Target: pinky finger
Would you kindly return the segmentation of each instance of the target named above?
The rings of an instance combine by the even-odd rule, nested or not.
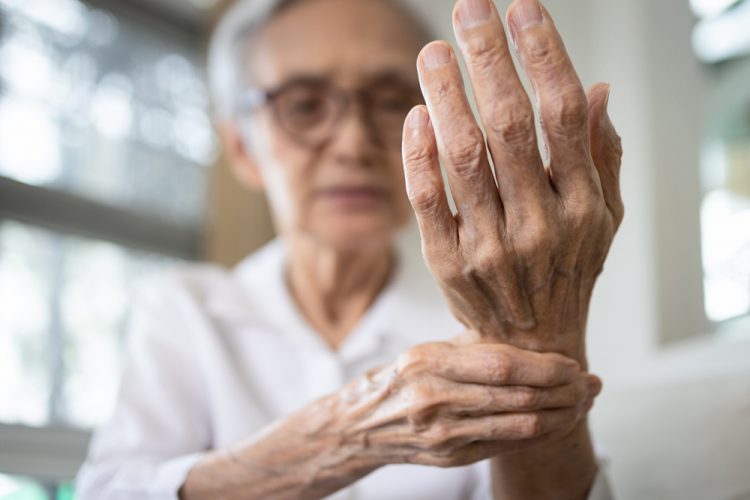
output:
[[[440,168],[436,141],[427,109],[424,105],[420,105],[411,110],[405,121],[403,140],[403,163],[408,197],[415,213],[422,239],[423,251],[430,265],[436,264],[435,259],[445,260],[449,256],[454,255],[457,249],[456,222],[449,206]]]
[[[581,416],[582,408],[567,408],[543,410],[537,412],[500,414],[476,418],[473,423],[476,427],[478,441],[525,441],[544,437],[549,434],[571,430]]]
[[[590,104],[589,119],[592,157],[600,180],[605,201],[610,212],[618,225],[622,220],[624,212],[620,189],[620,169],[622,157],[622,148],[621,141],[608,115],[609,86],[604,84],[597,84],[588,90],[588,99]]]

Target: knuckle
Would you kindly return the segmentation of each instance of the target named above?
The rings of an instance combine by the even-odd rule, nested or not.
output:
[[[421,373],[428,368],[429,362],[429,357],[427,353],[428,348],[423,343],[412,347],[401,353],[397,358],[397,372],[403,376],[410,377],[416,374]]]
[[[528,387],[520,387],[513,393],[513,403],[514,407],[523,409],[528,408],[533,408],[539,406],[541,402],[541,395],[539,391]]]
[[[557,57],[557,49],[551,37],[544,34],[539,34],[526,37],[524,40],[523,50],[525,58],[528,64],[536,66],[549,67],[551,63],[555,61]]]
[[[521,230],[515,242],[515,249],[518,254],[527,261],[537,256],[541,253],[546,253],[550,251],[555,241],[553,237],[552,231],[548,223],[544,221],[537,221],[526,224]]]
[[[579,232],[588,230],[597,223],[602,214],[602,209],[601,204],[595,196],[585,195],[576,198],[571,201],[571,209],[569,210],[568,221],[574,231]]]
[[[408,191],[408,195],[410,202],[417,213],[431,213],[436,211],[441,206],[442,202],[443,192],[439,187],[432,185],[417,186],[419,187],[412,186]]]
[[[496,248],[478,251],[473,258],[473,269],[481,275],[485,276],[489,275],[493,275],[498,268],[500,263],[500,256]]]
[[[623,148],[621,136],[618,133],[614,132],[612,138],[612,147],[613,153],[617,161],[618,168],[623,155]]]
[[[410,431],[416,434],[423,432],[428,427],[428,423],[431,417],[429,413],[420,408],[410,408],[406,416]]]
[[[483,73],[489,71],[494,71],[510,57],[509,53],[503,50],[499,50],[500,46],[497,42],[489,37],[480,35],[471,37],[464,43],[464,50],[468,58],[468,62],[478,70]]]
[[[561,92],[550,99],[542,109],[545,122],[552,133],[556,133],[560,135],[568,134],[572,131],[576,131],[585,130],[588,118],[588,111],[586,99],[582,89],[575,87]]]
[[[503,383],[510,380],[513,372],[512,361],[511,357],[505,353],[495,353],[486,364],[486,370],[490,380],[496,383]]]
[[[518,427],[519,433],[522,438],[532,438],[541,434],[542,430],[542,421],[540,416],[535,413],[521,416],[518,423]]]
[[[419,384],[412,389],[410,395],[410,399],[413,407],[418,410],[422,411],[433,406],[437,393],[428,386]]]
[[[420,143],[419,144],[405,143],[403,158],[405,164],[413,168],[431,165],[436,160],[434,150],[429,145]]]
[[[433,420],[438,408],[441,404],[438,393],[424,386],[418,386],[409,391],[409,405],[406,414],[407,420],[412,431],[416,433],[424,432],[430,427],[429,423]]]
[[[441,450],[446,448],[449,446],[452,436],[449,427],[442,423],[437,422],[432,425],[429,428],[424,434],[423,438],[427,447],[433,450]]]
[[[533,113],[529,106],[523,105],[506,105],[498,104],[493,109],[490,116],[488,131],[495,140],[512,149],[530,149],[534,146],[535,138],[535,121]]]
[[[615,224],[615,228],[619,228],[624,218],[625,214],[625,208],[621,200],[615,203],[613,212]]]
[[[446,150],[446,160],[452,167],[456,174],[464,178],[472,179],[478,178],[483,169],[482,162],[485,152],[485,144],[480,132],[457,136],[455,144],[448,146]]]

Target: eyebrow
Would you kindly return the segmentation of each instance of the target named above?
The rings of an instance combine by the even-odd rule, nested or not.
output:
[[[408,78],[403,72],[395,69],[387,69],[374,72],[366,76],[363,83],[366,85],[383,84],[393,83],[411,87],[417,86],[416,74],[414,79]],[[297,73],[286,79],[274,88],[297,84],[303,84],[320,85],[331,84],[335,76],[331,73]]]

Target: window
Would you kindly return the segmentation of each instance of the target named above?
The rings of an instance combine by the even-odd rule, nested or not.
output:
[[[70,481],[85,451],[89,429],[107,418],[113,402],[120,368],[121,345],[131,289],[141,277],[167,265],[198,258],[210,165],[215,161],[217,146],[208,115],[208,100],[200,63],[200,31],[168,16],[157,16],[152,2],[143,3],[150,12],[137,8],[138,2],[63,0],[0,0],[0,381],[0,487],[0,497],[15,499],[72,499]]]
[[[0,174],[30,184],[55,188],[99,202],[177,223],[195,223],[203,212],[203,193],[206,171],[202,166],[212,162],[216,149],[207,113],[207,97],[195,60],[195,40],[136,22],[103,10],[89,8],[77,0],[0,0],[4,19],[3,38],[0,50],[0,74],[3,84],[0,100]]]
[[[705,301],[707,317],[714,321],[720,321],[750,313],[750,92],[746,83],[750,77],[750,58],[734,62],[731,66],[714,70],[713,81],[717,88],[713,100],[715,104],[703,149],[702,160],[702,181],[704,189],[701,214]]]
[[[713,321],[721,321],[747,314],[750,310],[750,89],[747,84],[750,79],[750,15],[750,1],[726,0],[691,0],[694,10],[701,18],[695,30],[693,41],[696,54],[705,62],[709,88],[709,95],[701,163],[701,177],[703,189],[701,214],[702,251],[704,275],[704,292],[706,316]]]
[[[38,426],[64,423],[86,428],[96,425],[106,418],[116,390],[116,375],[119,365],[120,337],[129,298],[127,293],[141,276],[162,266],[169,258],[120,246],[107,242],[70,236],[11,221],[0,222],[0,298],[4,311],[0,316],[0,331],[6,332],[0,339],[0,378],[14,383],[0,385],[0,421]]]
[[[0,497],[4,500],[46,500],[50,499],[59,500],[74,500],[74,495],[73,485],[70,482],[60,485],[47,484],[27,478],[0,475]]]

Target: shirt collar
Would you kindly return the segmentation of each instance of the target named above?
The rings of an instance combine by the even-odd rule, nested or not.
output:
[[[231,272],[232,286],[223,293],[212,294],[208,305],[213,314],[228,320],[243,322],[251,321],[275,335],[281,335],[295,344],[303,343],[312,348],[331,351],[323,340],[310,326],[298,310],[285,283],[284,276],[287,248],[282,239],[277,238],[242,261]],[[424,339],[424,328],[419,319],[446,309],[418,251],[419,245],[414,233],[406,232],[396,239],[397,266],[389,282],[335,354],[347,361],[352,361],[376,351],[389,336],[398,336],[402,342],[412,338],[415,343]]]

